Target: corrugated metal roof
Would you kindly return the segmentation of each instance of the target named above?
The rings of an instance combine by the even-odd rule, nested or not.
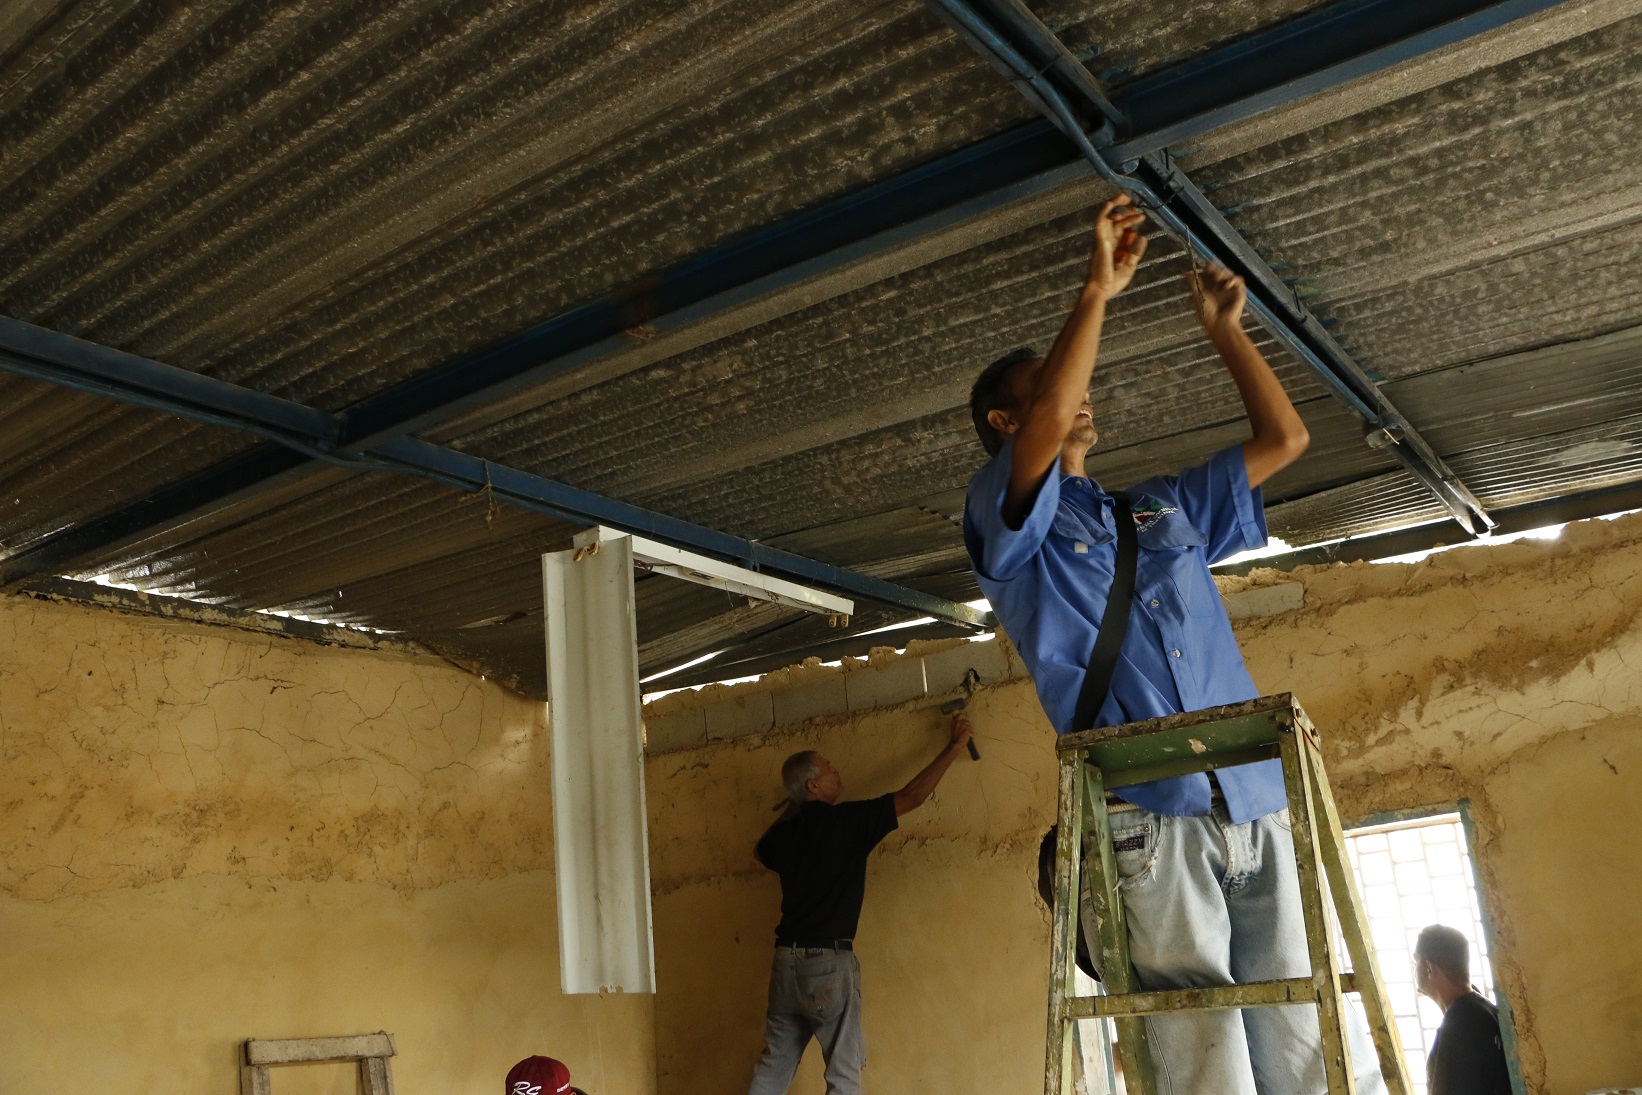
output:
[[[64,0],[0,18],[0,312],[333,411],[747,231],[1005,130],[1032,115],[1022,98],[916,3],[612,0],[544,5],[453,3]],[[1457,66],[1403,94],[1379,77],[1354,90],[1364,105],[1186,150],[1193,175],[1487,504],[1501,507],[1641,478],[1642,354],[1642,327],[1642,17]],[[455,447],[710,526],[962,600],[974,595],[957,530],[962,488],[980,459],[964,403],[978,366],[1016,344],[1048,345],[1082,273],[1092,183],[1048,200],[1038,224],[993,214],[964,249],[677,354],[590,382],[562,378],[437,431]],[[329,469],[168,532],[79,560],[72,571],[243,610],[274,609],[409,634],[533,693],[541,688],[539,553],[568,543],[569,526],[423,481]],[[7,555],[248,448],[249,438],[21,380],[0,379],[0,535]],[[1234,391],[1189,317],[1180,248],[1157,239],[1134,289],[1114,304],[1096,380],[1103,440],[1091,468],[1110,484],[1180,467],[1244,436]],[[1300,365],[1264,343],[1313,432],[1312,453],[1267,486],[1271,531],[1298,545],[1443,519],[1443,512]],[[1319,5],[1054,1],[1035,8],[1113,89]],[[721,664],[759,665],[838,638],[822,620],[652,578],[640,583],[640,639],[647,671],[722,648]],[[864,604],[850,634],[905,616]]]
[[[133,411],[98,396],[68,391],[45,383],[0,375],[0,499],[0,552],[8,553],[55,531],[93,518],[123,501],[138,498],[189,473],[249,447],[252,439],[226,431],[161,415]]]
[[[1365,366],[1389,377],[1575,340],[1633,325],[1642,308],[1642,289],[1628,273],[1642,254],[1642,156],[1642,19],[1631,19],[1193,172],[1240,229],[1337,321],[1345,343]]]

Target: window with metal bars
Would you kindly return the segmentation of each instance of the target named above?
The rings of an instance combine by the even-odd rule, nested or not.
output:
[[[1368,919],[1368,926],[1416,1095],[1426,1095],[1426,1058],[1443,1017],[1437,1004],[1416,991],[1413,952],[1418,933],[1429,924],[1442,924],[1461,930],[1471,942],[1472,983],[1479,993],[1500,1006],[1507,1053],[1518,1092],[1522,1091],[1509,1024],[1509,1009],[1497,996],[1488,951],[1489,933],[1477,887],[1463,812],[1452,811],[1374,820],[1346,831],[1347,849]],[[1351,996],[1352,1004],[1360,1010],[1360,998]]]

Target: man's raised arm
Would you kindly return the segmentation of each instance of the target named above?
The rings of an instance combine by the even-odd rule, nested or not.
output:
[[[993,410],[988,419],[1000,433],[1015,435],[1010,470],[1003,508],[1004,517],[1011,528],[1019,528],[1047,471],[1056,464],[1078,412],[1087,399],[1107,302],[1129,284],[1146,249],[1146,240],[1137,230],[1144,217],[1123,194],[1103,203],[1095,219],[1092,253],[1085,283],[1073,308],[1029,389],[1015,392],[1016,405],[1008,410]]]
[[[1217,263],[1188,275],[1198,318],[1235,382],[1253,430],[1253,438],[1242,446],[1251,490],[1299,458],[1309,445],[1309,433],[1271,368],[1243,328],[1241,318],[1246,298],[1244,280]]]
[[[952,719],[949,742],[936,757],[901,789],[894,794],[894,807],[897,818],[918,807],[928,798],[958,755],[962,752],[971,736],[971,728],[966,716],[960,711]]]

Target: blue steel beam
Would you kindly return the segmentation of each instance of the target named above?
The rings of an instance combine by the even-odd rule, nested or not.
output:
[[[653,336],[708,322],[716,315],[872,258],[910,241],[1001,210],[1090,174],[1090,167],[1073,142],[1048,120],[1037,120],[723,245],[354,405],[339,420],[335,439],[343,452],[364,452],[376,443],[422,431],[532,386],[632,353]],[[1120,119],[1101,155],[1119,168],[1148,153],[1323,91],[1552,6],[1552,0],[1345,0],[1116,90],[1103,116]],[[57,537],[56,549],[30,554],[47,570],[125,540],[158,533],[325,466],[318,459],[293,464],[289,451],[267,452],[262,459],[232,461]],[[1080,85],[1086,99],[1094,82],[1053,49],[1044,58]],[[209,410],[221,394],[183,393]]]
[[[81,527],[103,537],[122,537],[140,530],[143,517],[189,506],[195,493],[217,494],[245,472],[289,482],[292,471],[312,461],[363,471],[388,471],[413,475],[472,493],[484,491],[501,502],[578,525],[601,524],[723,558],[754,569],[773,571],[850,595],[977,628],[993,627],[990,614],[909,588],[704,527],[415,438],[392,438],[364,452],[346,452],[337,445],[340,416],[9,319],[0,322],[0,370],[278,441],[276,445],[257,446],[160,492],[139,504]],[[0,561],[0,585],[39,573],[47,560],[61,561],[64,541],[53,538]]]
[[[336,441],[337,422],[332,415],[289,401],[270,397],[236,385],[0,316],[0,353],[9,372],[156,409],[188,414],[196,419],[225,425],[235,421],[255,420],[262,429],[327,443]]]
[[[358,449],[387,437],[416,433],[599,360],[631,351],[636,341],[698,322],[731,306],[889,250],[914,238],[1061,186],[1087,172],[1077,148],[1050,122],[1038,120],[722,245],[360,403],[345,413],[343,446]],[[1107,121],[1123,123],[1106,152],[1113,166],[1361,78],[1557,5],[1560,0],[1344,0],[1329,7],[1140,80],[1107,99],[1082,64],[1051,51],[1036,60],[1039,68],[1054,66]]]
[[[344,412],[342,444],[360,450],[384,439],[420,432],[528,388],[556,379],[600,360],[619,357],[660,336],[695,326],[735,307],[779,293],[833,271],[858,264],[916,240],[1058,188],[1089,174],[1074,148],[1052,126],[1038,123],[1022,126],[757,231],[642,278],[626,288],[573,309],[524,332],[367,399]]]
[[[1375,438],[1438,499],[1465,530],[1478,535],[1494,524],[1484,507],[1256,251],[1163,152],[1118,168],[1107,157],[1117,125],[1099,88],[1091,95],[1089,74],[1068,77],[1068,68],[1081,65],[1064,45],[1017,0],[925,0],[969,44],[1009,73],[1030,100],[1073,141],[1102,178],[1137,201],[1160,227],[1183,242],[1191,254],[1219,262],[1246,278],[1249,308],[1273,336],[1316,373],[1333,394],[1362,419]],[[1088,133],[1089,119],[1099,119],[1095,133]]]
[[[690,259],[494,345],[364,400],[345,411],[328,426],[336,455],[361,454],[374,446],[441,423],[517,391],[637,350],[668,334],[711,323],[715,317],[973,219],[994,213],[1088,175],[1088,168],[1061,134],[1046,123],[1033,122]],[[162,534],[325,468],[325,460],[295,458],[290,449],[266,446],[170,485],[154,495],[60,532],[4,562],[0,584],[12,584],[36,574],[59,573],[76,559]],[[15,340],[14,353],[0,365],[9,371],[113,397],[152,409],[176,411],[172,397],[200,411],[231,411],[217,382],[180,370],[164,375],[161,391],[145,394],[141,386],[115,384],[87,364],[100,352],[131,364],[142,360],[84,342],[81,364],[69,369],[60,361],[32,362],[39,329],[10,320],[0,330],[0,354]],[[195,418],[287,442],[259,426],[195,414]]]
[[[1197,139],[1211,132],[1375,74],[1560,5],[1565,0],[1418,0],[1343,0],[1187,62],[1134,81],[1112,96],[1127,122],[1118,139],[1102,152],[1114,166]]]

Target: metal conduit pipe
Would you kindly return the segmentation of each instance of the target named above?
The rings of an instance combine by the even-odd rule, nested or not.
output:
[[[1479,534],[1495,524],[1485,508],[1255,250],[1163,152],[1114,166],[1102,150],[1113,145],[1122,117],[1073,53],[1018,0],[925,0],[928,5],[969,44],[1005,73],[1012,83],[1074,143],[1102,179],[1129,196],[1194,255],[1204,255],[1244,276],[1250,309],[1283,345],[1317,374],[1331,393],[1364,421],[1369,441],[1387,449],[1431,492],[1469,533]],[[1051,79],[1057,73],[1080,95],[1100,124],[1092,139],[1068,95]],[[1027,58],[1024,47],[1039,55],[1041,62]]]
[[[1057,89],[1044,80],[1043,71],[1034,66],[961,0],[929,0],[952,18],[973,45],[999,59],[1014,72],[1013,81],[1031,87],[1031,99],[1042,107],[1051,121],[1077,145],[1102,179],[1129,196],[1166,230],[1181,240],[1191,253],[1206,255],[1236,270],[1247,263],[1231,261],[1211,242],[1204,239],[1177,214],[1149,182],[1113,167],[1077,121],[1074,110]],[[1378,428],[1385,425],[1385,415],[1369,404],[1371,397],[1333,370],[1305,343],[1299,342],[1291,348],[1312,367],[1335,395],[1363,419]],[[1289,344],[1294,334],[1280,320],[1280,314],[1252,291],[1248,303],[1264,321],[1271,321],[1275,334]],[[1372,390],[1373,385],[1364,377],[1363,386]],[[1251,290],[1264,283],[1258,276]]]

